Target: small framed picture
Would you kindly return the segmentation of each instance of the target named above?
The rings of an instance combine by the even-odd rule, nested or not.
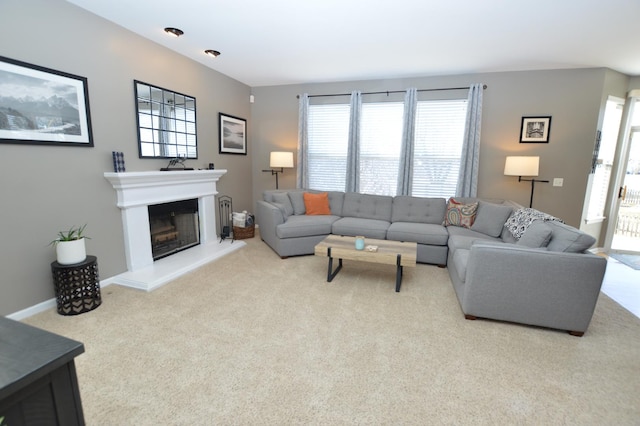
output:
[[[548,143],[550,134],[551,116],[541,116],[537,117],[522,117],[520,143]]]
[[[15,60],[0,56],[0,143],[29,144],[44,144],[93,147],[87,83],[87,78]]]
[[[234,117],[223,113],[219,113],[219,126],[220,130],[219,147],[219,153],[247,155],[247,143],[246,120],[238,117]]]

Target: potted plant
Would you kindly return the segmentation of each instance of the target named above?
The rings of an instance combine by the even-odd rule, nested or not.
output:
[[[67,231],[60,231],[57,238],[51,241],[50,245],[54,245],[56,249],[57,262],[63,265],[68,265],[83,262],[86,258],[86,252],[85,239],[90,239],[83,234],[87,224],[80,227],[72,227]]]

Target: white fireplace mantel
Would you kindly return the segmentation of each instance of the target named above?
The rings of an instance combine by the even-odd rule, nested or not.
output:
[[[121,209],[127,266],[128,271],[116,277],[116,282],[140,289],[151,290],[179,276],[245,245],[243,242],[219,241],[216,231],[216,208],[215,197],[217,193],[216,182],[225,174],[226,170],[186,170],[184,171],[161,171],[104,173],[104,177],[111,183],[117,194],[117,206]],[[154,262],[152,254],[148,210],[147,206],[189,199],[198,199],[200,235],[200,244],[196,246]]]

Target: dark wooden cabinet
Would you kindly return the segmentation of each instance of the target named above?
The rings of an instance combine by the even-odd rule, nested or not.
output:
[[[4,417],[4,424],[10,426],[33,425],[84,425],[84,418],[75,367],[74,358],[85,351],[82,343],[12,320],[0,316],[0,418]]]

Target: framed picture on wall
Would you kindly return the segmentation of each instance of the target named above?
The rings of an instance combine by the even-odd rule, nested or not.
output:
[[[551,116],[540,116],[536,117],[522,117],[520,143],[548,143],[550,134]]]
[[[247,143],[246,120],[241,118],[231,116],[223,113],[219,113],[219,126],[220,130],[219,147],[219,153],[247,155]]]
[[[86,78],[34,65],[0,56],[0,142],[19,144],[45,144],[93,147],[87,83]]]

